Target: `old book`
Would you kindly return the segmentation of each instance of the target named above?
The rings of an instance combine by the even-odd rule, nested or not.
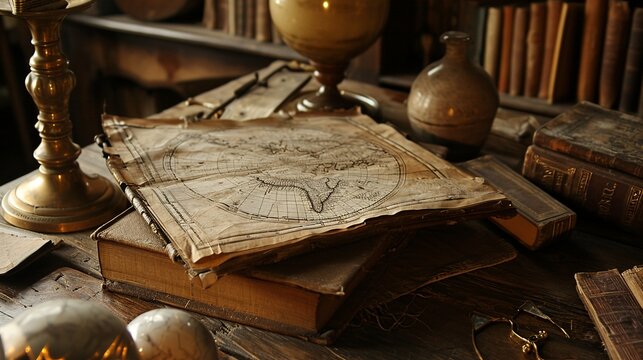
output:
[[[627,48],[627,40],[628,36],[630,11],[627,1],[612,1],[609,5],[609,9],[605,37],[600,74],[598,104],[608,109],[615,108],[618,104],[618,97],[621,89]]]
[[[608,10],[608,0],[586,0],[585,5],[582,42],[578,80],[577,99],[580,101],[589,101],[596,102],[598,91],[598,84],[604,39],[606,21]]]
[[[643,195],[643,181],[639,178],[614,170],[603,167],[543,148],[532,145],[526,151],[523,165],[522,174],[527,178],[574,208],[581,210],[618,225],[626,230],[641,233],[643,229],[643,208],[641,199]]]
[[[271,18],[269,10],[269,0],[256,0],[256,7],[255,12],[256,18],[255,22],[256,26],[255,33],[255,40],[263,42],[271,42],[272,40]]]
[[[234,19],[234,35],[236,36],[243,37],[245,32],[246,26],[246,15],[245,15],[247,3],[250,0],[234,0],[234,13],[233,11]]]
[[[491,217],[490,220],[513,236],[522,244],[531,250],[535,250],[551,242],[568,236],[575,225],[576,219],[575,213],[542,190],[492,156],[488,155],[459,164],[463,168],[473,174],[482,177],[490,184],[504,193],[512,202],[518,213],[512,217]]]
[[[499,7],[489,7],[487,17],[485,34],[484,55],[483,65],[485,70],[492,78],[496,85],[498,81],[498,72],[500,55],[502,27],[502,9]]]
[[[576,105],[539,128],[534,134],[533,143],[539,146],[611,169],[613,169],[627,173],[639,178],[643,178],[643,157],[640,146],[643,142],[643,120],[638,117],[603,108],[595,104],[584,102]]]
[[[560,16],[562,9],[562,0],[547,0],[546,5],[546,19],[544,44],[543,48],[542,71],[540,77],[538,97],[542,99],[547,99],[548,95],[551,69],[560,20]]]
[[[510,65],[509,94],[515,96],[522,95],[524,86],[526,59],[526,41],[529,22],[529,8],[525,6],[519,6],[515,8],[514,15],[514,27],[512,33],[511,58]]]
[[[640,359],[643,352],[643,309],[633,296],[633,290],[639,293],[643,290],[639,283],[637,287],[632,288],[616,269],[604,271],[578,273],[574,275],[577,286],[577,291],[604,344],[610,359],[617,360],[629,360]]]
[[[502,7],[502,27],[501,48],[499,69],[498,88],[498,92],[507,93],[509,89],[512,50],[513,40],[514,19],[515,5],[506,5]]]
[[[389,249],[403,240],[406,235],[393,232],[337,247],[323,249],[267,266],[250,269],[246,272],[227,276],[206,289],[190,279],[180,261],[173,261],[163,240],[151,231],[142,217],[131,208],[98,229],[91,235],[97,242],[101,271],[108,289],[122,292],[133,291],[140,297],[168,303],[214,316],[287,334],[308,337],[314,337],[335,330],[327,327],[332,317],[361,280]]]
[[[216,7],[215,11],[217,18],[216,23],[217,27],[215,27],[225,33],[229,33],[229,29],[228,18],[229,17],[228,10],[228,6],[229,0],[216,0]]]
[[[582,36],[581,29],[581,25],[583,21],[583,4],[568,2],[564,2],[562,5],[559,24],[552,59],[551,67],[549,73],[549,81],[547,93],[547,99],[549,103],[574,100],[576,95],[578,72],[579,54],[580,50],[578,45]]]
[[[170,240],[184,261],[207,287],[223,274],[239,270],[260,262],[271,262],[312,249],[315,245],[349,241],[359,235],[382,232],[389,228],[424,226],[475,217],[485,217],[510,209],[510,202],[493,188],[478,181],[409,140],[390,126],[376,123],[365,115],[299,115],[287,120],[277,117],[245,121],[214,121],[190,122],[180,119],[131,119],[105,115],[102,126],[110,142],[104,149],[108,167],[137,209],[149,219],[151,225]]]
[[[627,51],[625,67],[620,97],[619,110],[624,112],[635,113],[640,106],[639,97],[643,92],[641,92],[643,68],[643,8],[636,8],[633,12],[629,37],[629,42],[627,47]]]
[[[243,37],[255,39],[256,25],[256,0],[243,0],[244,4],[244,24]]]
[[[227,33],[230,35],[237,35],[237,30],[240,26],[236,23],[238,18],[237,11],[238,11],[237,4],[242,2],[242,0],[222,0],[227,2],[227,19],[226,23],[227,27]]]
[[[486,9],[477,2],[472,0],[461,1],[460,6],[458,20],[458,29],[470,35],[471,39],[471,45],[468,47],[467,52],[468,57],[476,64],[482,64],[482,54],[484,45],[485,33],[484,34],[485,29]],[[418,24],[418,28],[422,27]]]
[[[530,5],[529,27],[527,35],[526,46],[527,48],[525,72],[525,80],[524,95],[530,97],[537,97],[540,83],[540,77],[543,70],[543,61],[545,41],[546,17],[546,3],[542,2],[535,2]]]
[[[217,10],[217,0],[204,0],[203,7],[202,23],[205,28],[210,29],[216,29],[218,25],[217,22],[218,18],[216,10]]]
[[[624,280],[628,286],[638,303],[643,309],[643,267],[636,266],[631,269],[626,270],[621,274]]]

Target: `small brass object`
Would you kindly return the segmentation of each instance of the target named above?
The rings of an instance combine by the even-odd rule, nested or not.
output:
[[[26,86],[39,110],[38,120],[35,126],[41,138],[41,143],[34,152],[34,157],[40,164],[39,171],[27,178],[2,198],[2,214],[6,221],[18,227],[40,232],[72,232],[94,227],[105,222],[117,214],[125,207],[127,200],[115,184],[100,176],[83,174],[76,160],[81,152],[80,147],[71,140],[72,124],[70,120],[68,107],[70,94],[75,84],[75,76],[68,66],[68,61],[61,50],[60,29],[63,19],[68,14],[88,8],[95,0],[69,0],[66,8],[19,13],[16,17],[23,19],[27,24],[31,33],[35,51],[29,62],[31,70],[25,81]],[[13,15],[2,5],[0,12],[4,15]]]

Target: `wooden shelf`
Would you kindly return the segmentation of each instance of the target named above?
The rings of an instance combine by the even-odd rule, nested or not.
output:
[[[545,116],[548,117],[554,117],[570,108],[574,104],[568,103],[559,103],[551,104],[543,99],[519,96],[513,96],[504,93],[500,93],[500,106],[504,108],[513,109]],[[407,91],[410,90],[412,84],[417,74],[395,74],[393,75],[384,75],[380,76],[379,81],[381,85]]]
[[[117,15],[97,16],[78,14],[69,16],[67,21],[106,31],[135,35],[219,49],[233,51],[278,59],[294,59],[302,61],[307,60],[285,45],[256,41],[252,39],[230,35],[220,31],[207,29],[199,24],[146,22],[136,20],[121,14]]]

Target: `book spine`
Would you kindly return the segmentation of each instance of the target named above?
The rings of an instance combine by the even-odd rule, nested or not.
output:
[[[546,14],[545,37],[543,50],[542,69],[539,86],[538,97],[542,99],[548,99],[548,92],[552,62],[554,54],[556,40],[562,7],[562,0],[548,0],[546,4]]]
[[[514,13],[514,25],[512,37],[509,88],[509,94],[514,96],[521,95],[524,86],[526,53],[526,41],[528,26],[529,8],[522,6],[520,7],[516,7]]]
[[[256,18],[255,40],[262,42],[268,42],[272,41],[271,19],[269,11],[269,0],[257,0],[255,12]]]
[[[629,17],[629,4],[625,1],[614,1],[609,4],[609,9],[601,69],[599,87],[599,99],[598,103],[602,106],[609,109],[614,108],[617,104],[617,99],[620,91],[626,53]]]
[[[512,53],[511,49],[513,36],[514,9],[514,5],[507,5],[503,7],[502,22],[502,30],[501,49],[500,64],[498,86],[498,91],[506,94],[509,90],[510,69],[511,55]]]
[[[547,101],[550,103],[572,100],[576,97],[579,55],[580,51],[579,46],[582,37],[583,3],[564,2],[562,7],[555,45],[550,74],[547,96]]]
[[[639,93],[642,84],[641,75],[643,71],[643,8],[636,8],[633,13],[631,29],[629,37],[624,74],[622,84],[620,101],[619,106],[619,111],[634,113],[636,112],[640,94]],[[639,102],[638,107],[643,107]]]
[[[546,3],[532,3],[530,7],[529,28],[527,36],[527,46],[526,69],[524,95],[530,97],[536,97],[538,94],[538,90],[540,82],[540,75],[543,69],[543,60],[546,19]]]
[[[244,14],[243,12],[244,20],[244,28],[243,35],[244,37],[254,39],[256,31],[256,0],[244,0]]]
[[[532,145],[527,150],[524,160],[522,172],[524,176],[551,193],[557,195],[584,210],[606,220],[620,225],[625,229],[637,231],[643,231],[643,209],[641,205],[643,193],[643,185],[640,180],[629,175],[597,166],[574,158]]]
[[[216,28],[217,26],[216,0],[204,0],[203,11],[202,23],[204,27],[211,30]]]
[[[498,81],[498,71],[500,50],[501,46],[502,22],[502,10],[498,7],[490,7],[488,10],[486,26],[485,39],[484,59],[483,62],[484,68],[491,77],[496,85]]]
[[[228,9],[228,0],[216,0],[216,10],[215,10],[217,18],[216,24],[218,25],[215,27],[225,33],[229,33],[228,16],[229,18]]]
[[[608,0],[586,0],[585,7],[584,26],[580,62],[577,95],[578,101],[589,101],[596,102],[598,78],[605,28],[608,6]]]

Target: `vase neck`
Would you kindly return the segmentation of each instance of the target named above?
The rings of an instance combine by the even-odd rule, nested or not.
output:
[[[470,36],[462,32],[451,31],[442,35],[440,41],[446,45],[446,52],[444,58],[450,61],[458,61],[467,62],[469,61],[467,52],[470,41]]]

